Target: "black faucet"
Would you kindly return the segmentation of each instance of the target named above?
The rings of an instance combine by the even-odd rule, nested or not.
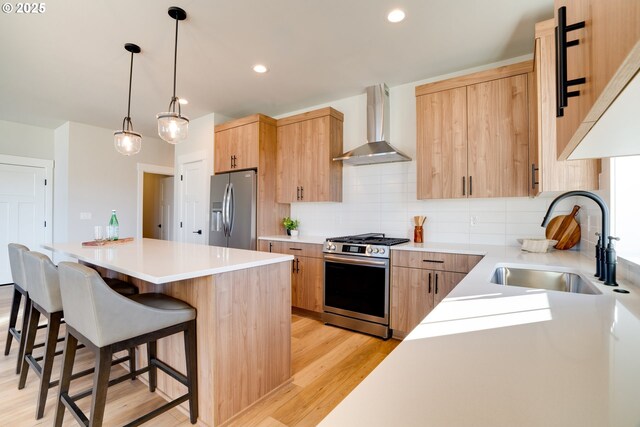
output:
[[[541,225],[544,228],[550,220],[550,216],[558,202],[568,197],[581,196],[591,199],[600,207],[602,222],[601,229],[596,247],[596,276],[608,286],[617,286],[616,277],[616,255],[612,240],[620,240],[615,237],[609,236],[609,210],[606,204],[602,198],[596,194],[588,191],[577,190],[564,193],[555,198],[550,205]],[[609,242],[605,250],[607,238]]]

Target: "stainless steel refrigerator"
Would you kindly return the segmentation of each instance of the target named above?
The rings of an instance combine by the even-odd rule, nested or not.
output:
[[[209,245],[252,250],[256,250],[256,224],[257,218],[256,211],[257,195],[256,172],[252,170],[235,172],[215,175],[211,177]]]

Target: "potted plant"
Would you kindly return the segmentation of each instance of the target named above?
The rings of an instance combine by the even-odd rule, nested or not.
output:
[[[285,217],[282,223],[288,235],[295,237],[298,235],[298,231],[299,221],[297,220],[292,219],[289,217]]]

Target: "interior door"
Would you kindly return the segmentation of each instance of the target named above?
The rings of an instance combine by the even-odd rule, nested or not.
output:
[[[205,190],[206,192],[205,162],[201,159],[196,161],[186,162],[182,165],[181,177],[182,191],[182,241],[191,243],[206,244],[206,217],[207,207]]]
[[[34,250],[42,251],[40,245],[46,241],[45,226],[45,181],[46,173],[44,168],[38,167],[13,165],[0,163],[0,283],[12,283],[7,248],[8,243],[20,243]]]
[[[173,240],[173,232],[174,223],[173,219],[174,205],[174,177],[167,177],[161,179],[160,206],[159,204],[160,214],[160,228],[161,232],[159,238],[163,240]]]

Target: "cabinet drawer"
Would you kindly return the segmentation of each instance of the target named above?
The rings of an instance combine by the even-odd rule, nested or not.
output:
[[[416,268],[467,273],[482,259],[482,256],[476,255],[470,255],[434,252],[412,251],[402,251],[394,250],[391,255],[393,266]]]
[[[294,242],[272,241],[266,241],[266,250],[269,251],[269,245],[270,243],[271,252],[275,253],[290,254],[296,256],[303,256],[317,258],[322,258],[323,256],[322,252],[323,246],[320,244],[300,243]]]

